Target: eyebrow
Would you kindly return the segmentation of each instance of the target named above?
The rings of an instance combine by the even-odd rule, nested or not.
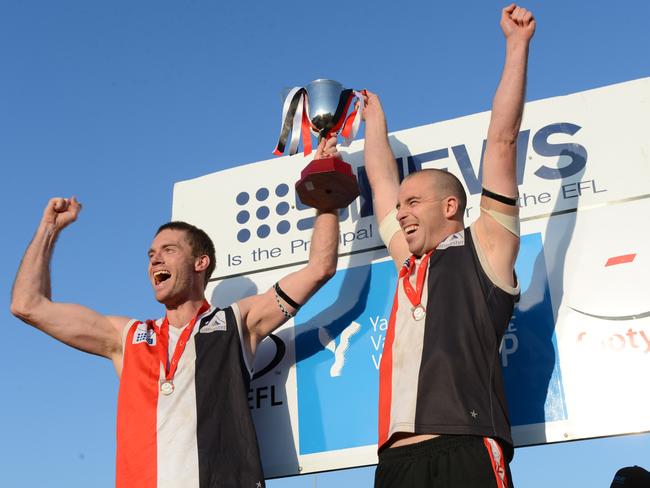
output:
[[[415,200],[420,200],[421,198],[422,197],[418,195],[414,195],[407,198],[406,197],[405,203],[407,204],[412,201]],[[398,202],[395,207],[398,211],[400,208],[402,203]]]
[[[170,247],[174,247],[178,248],[179,246],[178,244],[172,243],[165,243],[160,246],[161,249],[169,248]],[[153,251],[154,253],[154,248],[150,248],[147,253],[148,257]]]

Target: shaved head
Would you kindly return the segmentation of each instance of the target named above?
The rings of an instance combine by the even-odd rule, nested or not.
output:
[[[458,209],[456,215],[462,222],[465,212],[467,201],[467,196],[462,184],[458,178],[447,171],[438,169],[424,169],[409,174],[403,181],[406,181],[414,177],[421,178],[427,178],[431,184],[431,192],[438,198],[446,198],[453,195],[458,201]]]

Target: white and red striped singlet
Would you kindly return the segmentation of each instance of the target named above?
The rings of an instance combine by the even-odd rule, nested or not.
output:
[[[159,353],[162,320],[129,323],[123,334],[124,358],[118,399],[116,487],[121,488],[173,488],[260,487],[264,485],[255,433],[251,419],[248,402],[249,381],[252,370],[252,359],[243,347],[239,308],[235,304],[223,310],[212,307],[198,317],[173,377],[173,393],[166,395],[161,389],[161,382],[165,382],[165,372]],[[183,331],[169,326],[169,359]]]
[[[408,270],[402,269],[392,310],[380,367],[379,430],[379,445],[380,451],[394,433],[433,434],[466,434],[497,439],[503,446],[509,459],[512,454],[512,442],[499,355],[500,342],[508,325],[519,290],[499,282],[475,241],[476,237],[472,227],[446,237],[430,256],[421,301],[427,311],[424,318],[416,321],[402,281]],[[412,276],[418,273],[419,259]]]

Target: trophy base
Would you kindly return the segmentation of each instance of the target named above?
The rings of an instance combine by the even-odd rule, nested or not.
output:
[[[296,191],[300,199],[304,204],[319,210],[328,210],[345,208],[360,194],[356,179],[349,164],[336,157],[329,157],[314,160],[303,169],[300,180],[295,185]]]

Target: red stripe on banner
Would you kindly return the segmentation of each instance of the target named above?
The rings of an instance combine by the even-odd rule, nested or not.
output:
[[[380,449],[388,440],[388,435],[390,427],[392,396],[392,348],[394,340],[396,315],[398,304],[399,279],[398,277],[397,285],[385,340],[380,364],[379,387],[378,438],[378,448]],[[402,271],[400,271],[400,279],[402,275]]]
[[[508,488],[508,481],[507,479],[503,453],[499,444],[492,439],[486,437],[483,438],[484,444],[488,452],[498,488]]]
[[[635,254],[630,254],[613,257],[609,258],[606,263],[605,267],[621,264],[633,262],[636,256],[636,252]]]
[[[123,349],[123,366],[118,397],[117,434],[116,479],[116,488],[157,488],[157,407],[159,387],[160,365],[157,350],[160,344],[157,340],[155,345],[150,345],[145,341],[133,345],[133,337],[140,322],[134,322],[127,334]],[[151,329],[153,324],[147,324]]]

